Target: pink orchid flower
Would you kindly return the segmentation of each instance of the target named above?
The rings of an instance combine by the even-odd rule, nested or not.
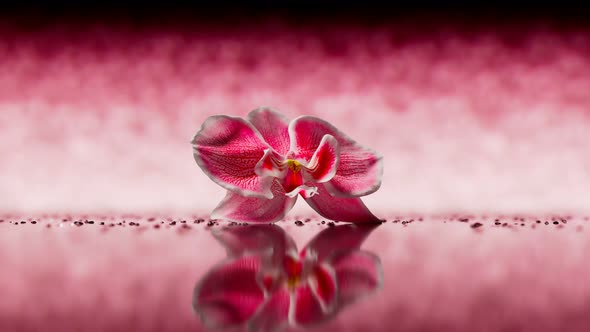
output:
[[[370,232],[376,228],[376,224],[332,226],[321,232],[299,253],[292,239],[279,227],[271,225],[226,228],[214,236],[227,247],[228,258],[208,272],[195,288],[193,306],[205,326],[213,330],[228,329],[246,326],[249,331],[264,332],[277,332],[289,327],[309,327],[331,319],[346,306],[380,288],[382,283],[382,270],[379,258],[370,252],[360,250],[360,246]]]
[[[360,145],[327,122],[311,116],[301,116],[290,122],[279,113],[268,108],[259,108],[249,113],[246,119],[221,115],[209,117],[192,141],[196,162],[212,180],[228,190],[227,195],[212,213],[212,218],[241,222],[274,222],[282,219],[295,203],[297,196],[301,195],[311,207],[324,217],[333,220],[348,222],[374,222],[379,221],[358,197],[373,193],[380,187],[383,168],[382,159],[377,153]]]

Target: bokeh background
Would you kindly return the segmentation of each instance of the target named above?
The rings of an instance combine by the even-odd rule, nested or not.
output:
[[[206,117],[217,114],[243,116],[258,106],[272,106],[292,118],[303,114],[319,116],[384,156],[385,168],[381,190],[363,200],[377,215],[388,220],[368,240],[365,247],[381,257],[384,270],[383,291],[351,308],[316,331],[590,331],[590,285],[588,219],[590,209],[590,11],[563,1],[553,4],[482,6],[461,1],[402,3],[386,6],[377,2],[248,1],[237,3],[222,0],[191,5],[172,1],[157,3],[123,3],[25,2],[0,9],[0,331],[203,331],[190,306],[193,286],[224,255],[223,249],[210,236],[207,216],[225,192],[206,177],[194,162],[190,142]],[[279,223],[302,245],[326,225],[301,201],[285,222]],[[292,223],[298,218],[312,218],[301,228]]]
[[[38,6],[7,11],[0,27],[0,211],[23,212],[81,212],[210,211],[225,193],[205,176],[193,160],[190,141],[206,117],[217,114],[243,115],[259,106],[273,106],[292,118],[305,113],[326,119],[363,144],[381,152],[386,164],[381,191],[365,200],[378,213],[443,213],[469,211],[516,213],[581,213],[590,210],[590,142],[587,138],[590,118],[590,36],[583,15],[553,15],[550,8],[528,8],[513,12],[487,8],[460,10],[461,6],[403,7],[384,8],[373,2],[314,5],[310,3],[279,5],[256,1],[249,4],[209,6],[153,5]],[[298,204],[296,212],[312,213],[304,204]]]

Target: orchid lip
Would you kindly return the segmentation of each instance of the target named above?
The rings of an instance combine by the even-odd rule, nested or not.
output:
[[[255,171],[257,175],[264,178],[267,177],[272,177],[282,179],[286,181],[290,173],[292,180],[297,186],[293,187],[293,182],[289,184],[283,183],[283,186],[286,192],[285,195],[289,197],[294,197],[301,193],[304,198],[312,197],[318,193],[317,187],[305,184],[306,180],[310,180],[311,176],[309,174],[314,170],[307,167],[307,163],[306,161],[294,158],[282,159],[280,155],[271,149],[265,150],[264,154],[257,164]],[[317,162],[315,167],[317,168]]]

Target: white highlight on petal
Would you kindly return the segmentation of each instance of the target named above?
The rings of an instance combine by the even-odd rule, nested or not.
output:
[[[295,197],[299,194],[301,194],[303,198],[307,198],[312,197],[319,193],[317,187],[313,186],[304,185],[300,185],[291,191],[285,194],[286,196],[291,197]]]

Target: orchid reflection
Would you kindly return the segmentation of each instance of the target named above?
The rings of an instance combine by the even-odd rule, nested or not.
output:
[[[238,226],[224,228],[213,235],[227,248],[227,258],[212,268],[200,281],[194,291],[193,307],[205,326],[214,330],[239,327],[245,327],[250,331],[280,331],[288,327],[308,327],[332,318],[343,308],[359,298],[380,288],[382,281],[382,270],[379,258],[375,254],[359,249],[365,239],[379,225],[375,224],[349,224],[325,229],[319,233],[299,252],[292,238],[287,235],[282,228],[272,225]]]

